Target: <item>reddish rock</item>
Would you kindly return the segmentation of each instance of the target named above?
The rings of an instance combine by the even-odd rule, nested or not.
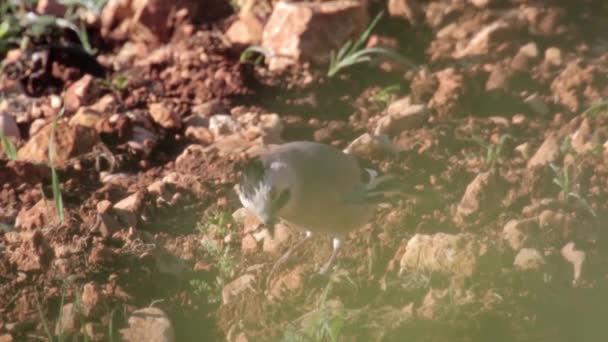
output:
[[[369,18],[365,4],[357,1],[329,1],[318,3],[281,1],[275,4],[274,10],[265,26],[262,38],[262,46],[270,52],[271,56],[267,59],[270,70],[281,70],[291,65],[305,62],[322,63],[328,63],[331,51],[339,49],[347,40],[356,38],[368,23]]]
[[[64,100],[65,98],[65,107],[67,111],[72,112],[76,111],[82,106],[91,104],[99,92],[99,88],[92,75],[87,74],[68,87],[65,93]]]
[[[12,252],[11,250],[9,261],[16,265],[17,269],[24,272],[37,272],[46,270],[49,267],[54,256],[53,250],[48,244],[40,230],[32,231],[16,233],[11,233],[17,235],[12,240],[19,244]]]
[[[424,13],[420,5],[417,0],[388,0],[387,6],[389,15],[394,17],[398,17],[402,18],[406,20],[412,25],[417,25],[422,21],[424,17]]]
[[[94,129],[78,125],[74,126],[70,126],[67,121],[62,120],[57,123],[55,130],[54,152],[54,165],[57,167],[63,167],[69,158],[90,152],[93,146],[98,140],[98,136]],[[50,122],[28,140],[26,144],[18,150],[17,156],[19,160],[48,163],[48,148],[51,136],[52,126]]]
[[[151,116],[155,123],[166,129],[179,129],[181,126],[181,119],[176,111],[171,108],[164,103],[154,103],[149,105],[149,111]]]
[[[245,46],[260,45],[264,28],[263,23],[254,15],[251,13],[245,12],[240,14],[237,20],[231,24],[231,25],[225,33],[227,38],[231,43]]]

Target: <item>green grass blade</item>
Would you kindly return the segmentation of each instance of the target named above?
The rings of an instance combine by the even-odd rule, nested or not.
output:
[[[49,160],[51,171],[52,188],[53,196],[58,217],[62,224],[64,220],[64,209],[61,191],[58,176],[56,170],[54,166],[54,157],[55,151],[54,147],[56,126],[58,121],[63,115],[65,111],[65,106],[63,106],[58,114],[52,123],[50,140],[48,148]]]
[[[35,299],[38,313],[45,332],[49,341],[54,341],[53,335],[50,328],[47,320],[43,313],[42,308],[39,297],[39,294],[37,290],[36,291]]]
[[[371,33],[384,14],[384,11],[380,11],[372,21],[365,31],[363,33],[359,38],[352,48],[352,52],[360,49],[367,41]]]
[[[1,132],[0,133],[0,138],[3,150],[7,156],[10,160],[16,160],[17,158],[17,154],[16,149],[13,143]]]

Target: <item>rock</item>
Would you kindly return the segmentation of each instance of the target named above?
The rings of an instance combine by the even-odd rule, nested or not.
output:
[[[544,61],[547,65],[552,66],[560,66],[563,64],[562,53],[560,49],[556,47],[550,47],[545,50]]]
[[[272,72],[282,70],[291,65],[307,62],[320,63],[325,63],[329,61],[330,51],[339,49],[347,40],[357,37],[368,24],[369,19],[366,7],[363,3],[356,1],[328,1],[319,3],[279,1],[274,5],[274,9],[264,28],[262,39],[262,47],[270,52],[267,61]]]
[[[479,8],[484,8],[488,7],[488,6],[491,1],[492,0],[468,0],[468,2]]]
[[[50,15],[58,17],[64,17],[67,7],[60,2],[62,1],[54,0],[39,0],[36,5],[36,12],[41,15]]]
[[[127,38],[153,46],[166,41],[170,38],[171,30],[169,17],[175,10],[175,2],[168,2],[160,0],[144,0],[140,1],[128,0],[110,0],[103,9],[100,17],[101,27],[100,31],[103,37],[119,40],[123,40]]]
[[[275,113],[265,114],[260,115],[259,120],[260,120],[259,124],[259,128],[264,136],[271,140],[276,141],[280,140],[284,129],[284,125],[279,115]]]
[[[237,133],[240,129],[240,125],[229,115],[223,114],[218,114],[211,117],[209,121],[209,129],[216,139],[220,137],[229,135]]]
[[[89,74],[85,74],[83,77],[71,85],[67,88],[64,96],[65,102],[65,107],[68,112],[73,112],[83,106],[91,104],[94,99],[96,98],[99,93],[99,88],[95,82],[93,76]]]
[[[512,30],[511,24],[504,20],[500,19],[480,29],[476,33],[463,48],[456,49],[452,56],[457,59],[465,57],[489,53],[491,47],[497,44],[497,37],[503,37],[507,31]]]
[[[372,135],[368,133],[364,133],[348,145],[342,152],[365,158],[369,158],[380,155],[396,153],[396,149],[386,135]]]
[[[531,152],[530,149],[530,143],[527,142],[516,146],[514,150],[520,154],[524,159],[529,159],[530,157]]]
[[[469,290],[447,288],[445,289],[430,289],[425,296],[420,306],[416,311],[417,317],[432,320],[439,320],[450,314],[444,309],[448,306],[462,307],[473,303],[475,298],[473,292]]]
[[[30,137],[34,136],[36,134],[46,125],[47,125],[47,121],[44,119],[35,119],[31,124],[28,132]]]
[[[536,113],[541,115],[544,116],[548,115],[550,111],[550,109],[546,103],[542,100],[538,94],[532,94],[525,99],[524,102],[526,104]]]
[[[255,280],[255,276],[251,274],[244,274],[224,286],[222,290],[222,301],[223,305],[227,305],[231,303],[233,299],[239,296],[244,292],[248,290],[255,291],[253,287]]]
[[[235,221],[243,226],[243,233],[248,234],[246,233],[251,233],[257,231],[262,225],[262,223],[257,216],[250,211],[245,208],[241,208],[233,213],[233,218]]]
[[[532,64],[531,64],[533,60],[537,59],[539,54],[537,45],[533,42],[531,42],[523,46],[522,46],[511,62],[511,68],[518,71],[522,72],[526,72],[531,69]]]
[[[161,309],[154,307],[149,307],[137,310],[132,313],[128,320],[129,327],[120,330],[122,338],[127,342],[175,342],[175,332],[169,317]]]
[[[67,121],[62,120],[57,123],[55,131],[54,156],[53,158],[55,167],[64,167],[69,158],[90,152],[93,146],[97,143],[99,138],[95,130],[90,128],[78,125],[76,126],[70,126]],[[33,136],[28,141],[25,145],[18,150],[17,155],[18,159],[36,162],[48,163],[48,148],[51,136],[52,122],[43,127]]]
[[[98,306],[100,303],[102,294],[98,286],[95,282],[91,281],[84,285],[81,297],[80,303],[82,307],[84,315],[89,318],[93,312]]]
[[[498,189],[497,175],[490,172],[484,172],[478,174],[472,182],[467,187],[463,196],[456,209],[456,214],[455,221],[460,224],[464,223],[465,220],[477,213],[482,212],[486,213],[495,209],[498,204]]]
[[[390,104],[386,111],[386,115],[379,120],[374,131],[375,135],[385,134],[390,136],[398,134],[405,130],[419,128],[428,120],[429,114],[428,108],[422,104],[411,104],[409,97],[405,97]]]
[[[113,207],[114,211],[117,215],[120,222],[128,227],[136,227],[138,222],[139,212],[141,208],[143,199],[143,194],[140,192],[136,192],[123,199],[116,203]]]
[[[108,329],[103,324],[89,322],[84,325],[82,333],[87,335],[89,341],[99,342],[108,340],[106,334]]]
[[[454,112],[458,107],[463,96],[466,92],[466,87],[463,75],[452,68],[448,68],[435,73],[438,84],[437,89],[430,100],[429,99],[428,107],[435,110],[441,116],[447,115]]]
[[[180,280],[187,272],[191,271],[191,267],[183,260],[176,256],[172,254],[164,248],[156,248],[153,252],[156,267],[159,273],[165,275],[169,275]]]
[[[442,233],[431,235],[415,234],[412,238],[408,240],[405,252],[400,261],[400,274],[407,272],[436,272],[454,277],[466,278],[472,275],[477,267],[479,257],[484,253],[484,247],[471,234],[463,233],[454,235]]]
[[[529,169],[543,167],[556,160],[560,152],[559,141],[557,135],[552,134],[547,137],[543,143],[529,161],[528,160],[527,167]]]
[[[567,65],[559,75],[555,78],[551,84],[551,89],[556,100],[573,112],[578,112],[581,108],[583,97],[593,101],[600,101],[601,97],[598,92],[594,90],[595,79],[595,75],[598,74],[597,69],[591,65],[583,67],[580,61],[573,61]]]
[[[522,248],[516,256],[514,261],[514,265],[517,269],[526,271],[527,270],[536,270],[545,264],[545,260],[541,253],[537,250],[532,248]]]
[[[492,70],[486,82],[485,87],[486,91],[496,90],[507,89],[510,85],[511,80],[513,79],[514,73],[510,68],[506,68],[501,65],[496,65]]]
[[[181,120],[177,112],[168,107],[166,103],[151,103],[148,108],[153,121],[162,127],[166,129],[179,129],[181,126]]]
[[[55,204],[52,200],[40,199],[33,207],[29,208],[22,207],[18,214],[15,221],[15,227],[30,231],[44,228],[45,226],[59,222]]]
[[[424,17],[424,13],[420,5],[417,0],[388,0],[388,12],[391,17],[399,17],[404,19],[408,21],[413,27],[423,21]]]
[[[212,132],[208,129],[209,123],[209,119],[202,114],[195,114],[185,119],[184,123],[186,127],[185,136],[190,139],[196,141],[205,146],[210,145],[214,140],[214,136]]]
[[[207,146],[214,142],[214,136],[208,128],[199,126],[188,126],[185,131],[185,136],[189,139],[202,145]]]
[[[7,113],[0,113],[0,131],[4,136],[8,137],[12,137],[17,139],[21,139],[21,136],[19,128],[15,119],[13,116]]]
[[[11,239],[5,235],[14,235],[13,239],[15,244],[19,244],[11,252],[9,258],[9,262],[15,265],[18,270],[24,272],[34,272],[45,271],[49,267],[54,256],[53,249],[52,249],[39,229],[34,231],[11,232],[4,234],[7,240]]]
[[[572,282],[573,286],[577,285],[580,278],[582,272],[582,268],[586,258],[586,253],[581,250],[575,250],[575,246],[574,242],[568,242],[561,250],[561,254],[563,258],[567,261],[572,264],[573,268],[573,280]]]
[[[81,126],[91,128],[95,128],[98,123],[102,121],[103,118],[100,113],[87,107],[82,107],[77,110],[76,114],[69,119],[69,125],[73,127],[77,126]]]
[[[284,245],[289,241],[292,233],[288,227],[281,223],[277,223],[275,226],[274,238],[271,237],[270,234],[266,234],[264,239],[263,246],[263,251],[267,253],[271,253],[275,254],[279,252]]]
[[[597,135],[594,128],[599,125],[594,123],[590,123],[590,118],[584,117],[580,124],[574,133],[570,136],[570,140],[571,144],[573,150],[580,154],[583,154],[591,151],[598,146],[602,144],[602,143],[599,139],[598,133]]]
[[[263,24],[252,12],[246,11],[248,12],[241,12],[237,20],[231,24],[225,34],[227,39],[233,44],[236,44],[246,46],[260,45],[264,28]]]
[[[292,269],[287,272],[283,274],[278,275],[271,283],[268,290],[267,294],[270,300],[284,298],[287,294],[292,293],[297,290],[303,288],[304,282],[304,266],[298,265]]]
[[[79,315],[77,307],[72,303],[67,303],[62,306],[60,313],[60,316],[56,323],[55,328],[55,335],[65,338],[69,336],[73,336],[78,330],[79,320]]]
[[[250,235],[252,234],[248,234],[244,236],[241,242],[241,251],[245,254],[251,254],[255,253],[258,249],[258,243],[254,236]]]
[[[107,265],[105,266],[112,265],[115,261],[117,256],[115,252],[111,249],[101,244],[97,244],[92,249],[87,260],[89,264],[94,265],[101,265],[99,266]]]
[[[529,234],[532,227],[531,226],[533,222],[530,220],[518,220],[512,219],[504,226],[502,234],[503,238],[513,250],[517,251],[521,249],[528,242],[530,238]]]
[[[15,340],[11,334],[0,334],[0,342],[14,342]]]

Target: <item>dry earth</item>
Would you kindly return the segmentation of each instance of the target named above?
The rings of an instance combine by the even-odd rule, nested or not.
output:
[[[454,0],[450,1],[398,0],[294,5],[259,1],[109,1],[101,12],[79,12],[95,54],[85,52],[74,33],[66,29],[36,37],[21,46],[0,37],[0,131],[16,146],[16,161],[4,148],[0,155],[0,341],[115,341],[608,341],[608,263],[606,223],[608,216],[608,104],[600,102],[608,97],[608,8],[603,1]],[[295,140],[315,140],[350,150],[383,172],[403,175],[405,195],[392,198],[378,207],[373,221],[350,234],[330,278],[315,277],[316,270],[332,251],[327,237],[319,236],[306,246],[265,285],[271,265],[300,234],[280,224],[273,240],[240,205],[233,189],[243,162],[268,145]],[[366,45],[389,48],[410,60],[415,67],[376,55],[370,62],[343,69],[333,77],[326,76],[329,52],[357,36],[382,9],[386,11]],[[26,10],[63,17],[67,9],[54,0],[40,1],[34,6],[3,10],[0,23]],[[239,60],[246,46],[259,46],[269,53],[261,64]],[[64,209],[62,221],[53,194],[51,166],[57,170]],[[49,164],[49,145],[54,131],[53,164]]]

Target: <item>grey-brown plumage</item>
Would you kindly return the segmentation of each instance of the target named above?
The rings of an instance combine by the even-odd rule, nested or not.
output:
[[[325,273],[332,265],[342,240],[348,232],[365,224],[373,214],[373,204],[367,201],[351,200],[366,191],[366,184],[362,175],[366,173],[360,166],[356,158],[328,145],[311,142],[292,142],[275,147],[255,161],[244,171],[241,179],[239,196],[243,205],[254,213],[272,230],[272,226],[278,216],[292,226],[307,232],[306,237],[283,256],[278,263],[286,260],[290,254],[314,233],[326,233],[333,237],[334,250],[330,259],[320,272]]]
[[[309,142],[295,142],[280,146],[262,159],[269,163],[275,162],[284,163],[290,166],[293,180],[290,184],[291,200],[278,212],[278,216],[284,220],[301,229],[329,234],[340,238],[351,230],[364,224],[371,218],[372,206],[367,203],[353,203],[348,201],[348,197],[364,186],[361,175],[361,170],[357,161],[353,156],[345,154],[339,150],[327,145]]]

